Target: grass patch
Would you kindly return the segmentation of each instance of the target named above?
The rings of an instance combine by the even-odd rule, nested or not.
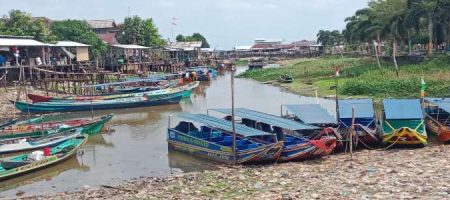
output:
[[[368,57],[362,58],[332,57],[328,57],[312,59],[304,59],[295,63],[279,68],[264,69],[251,71],[240,74],[238,77],[243,78],[251,78],[260,81],[265,81],[276,80],[281,75],[288,74],[294,77],[294,84],[282,85],[297,93],[304,95],[314,95],[316,89],[321,96],[334,95],[334,91],[335,81],[334,77],[336,65],[341,69],[341,76],[339,79],[339,95],[348,96],[365,96],[381,98],[392,97],[419,97],[420,89],[420,80],[423,75],[427,85],[426,95],[438,97],[450,96],[450,56],[441,56],[426,60],[426,61],[420,64],[412,64],[400,63],[399,67],[400,69],[398,78],[396,75],[396,70],[391,62],[382,62],[382,70],[379,69],[375,59]]]

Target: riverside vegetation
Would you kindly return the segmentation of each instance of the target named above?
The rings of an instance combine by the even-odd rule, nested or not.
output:
[[[443,56],[426,59],[424,62],[417,64],[399,63],[399,72],[398,77],[392,62],[382,62],[382,68],[379,70],[376,60],[370,57],[352,58],[348,57],[330,56],[319,58],[298,60],[280,68],[270,68],[245,72],[239,75],[240,78],[249,78],[263,82],[275,80],[281,75],[289,74],[294,77],[294,82],[290,84],[282,84],[283,87],[298,94],[312,96],[317,89],[320,96],[335,95],[335,68],[339,66],[340,72],[338,94],[345,96],[357,96],[381,98],[385,98],[394,97],[398,98],[419,97],[420,91],[420,83],[422,76],[427,84],[426,95],[428,96],[441,97],[450,96],[450,56]]]

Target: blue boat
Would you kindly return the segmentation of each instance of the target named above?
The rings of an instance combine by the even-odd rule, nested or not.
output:
[[[218,162],[230,164],[243,164],[265,162],[273,162],[279,159],[283,146],[283,141],[278,141],[274,134],[268,133],[239,124],[235,124],[236,144],[235,154],[236,160],[234,159],[233,150],[233,134],[232,122],[222,119],[202,114],[187,114],[183,113],[176,116],[178,118],[185,120],[178,123],[174,128],[170,128],[170,121],[167,137],[169,148],[179,151],[190,153],[196,156],[209,159]],[[193,123],[204,124],[198,128]]]
[[[353,110],[354,112],[354,130],[356,134],[353,144],[357,146],[359,142],[366,146],[373,144],[377,144],[381,143],[381,136],[377,128],[377,120],[374,109],[373,100],[371,99],[350,99],[346,100],[339,100],[339,131],[344,138],[348,138],[351,129],[353,117]]]
[[[180,92],[168,95],[164,95],[153,97],[145,96],[120,98],[116,99],[93,101],[74,101],[52,102],[43,102],[35,103],[31,104],[17,101],[18,102],[10,101],[22,112],[39,113],[62,112],[88,111],[93,110],[105,110],[109,109],[130,108],[139,107],[156,106],[170,104],[175,104],[179,103],[182,98],[185,94],[185,91]]]
[[[316,140],[311,140],[301,135],[301,132],[308,131],[315,131],[321,128],[315,126],[309,125],[299,122],[273,115],[261,112],[243,108],[237,108],[235,111],[235,116],[241,117],[241,124],[269,133],[275,134],[279,141],[284,141],[283,150],[279,159],[279,161],[287,161],[300,160],[318,157],[320,157],[331,154],[336,145],[336,138],[323,138]],[[226,119],[231,120],[232,109],[211,109],[214,111],[226,114]]]

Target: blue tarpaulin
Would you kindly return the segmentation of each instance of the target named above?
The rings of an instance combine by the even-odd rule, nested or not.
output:
[[[177,117],[194,122],[196,122],[215,128],[229,132],[232,132],[232,122],[222,119],[202,114],[193,114],[181,113],[176,115]],[[268,133],[252,128],[246,126],[241,124],[235,124],[235,133],[246,137],[256,136],[273,135],[270,133]]]
[[[339,116],[341,119],[345,119],[352,118],[352,109],[354,109],[355,113],[355,118],[374,118],[375,114],[374,113],[373,103],[372,99],[350,99],[348,100],[339,100]]]
[[[441,109],[447,112],[448,113],[450,113],[450,98],[426,98],[425,100],[437,106]]]
[[[337,124],[337,120],[331,115],[322,107],[318,104],[300,104],[296,105],[284,105],[287,109],[287,110],[291,112],[303,122],[307,124]]]
[[[419,99],[384,99],[383,102],[385,117],[385,119],[421,119],[423,118],[423,114],[420,101]]]
[[[235,115],[242,118],[245,118],[271,125],[290,130],[306,130],[319,129],[319,127],[309,125],[288,119],[273,115],[261,112],[243,108],[238,108],[236,109],[235,110]],[[226,114],[231,115],[232,113],[231,109],[212,109],[212,110]]]

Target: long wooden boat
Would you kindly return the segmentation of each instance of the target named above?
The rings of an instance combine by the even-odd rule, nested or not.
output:
[[[183,96],[185,97],[190,96],[192,88],[193,89],[199,86],[199,82],[197,81],[191,83],[176,87],[162,89],[143,92],[139,92],[120,94],[116,94],[85,96],[75,96],[55,97],[51,97],[33,94],[28,94],[28,98],[30,98],[33,103],[48,102],[61,102],[82,101],[97,101],[117,99],[123,98],[134,97],[155,97],[159,96],[168,95],[181,92],[185,92]]]
[[[424,118],[421,106],[419,99],[384,99],[383,102],[383,119],[381,128],[382,130],[382,142],[385,144],[416,145],[427,145],[427,134],[424,122]]]
[[[268,133],[239,124],[235,125],[236,141],[236,161],[234,158],[232,148],[233,141],[232,133],[233,129],[230,121],[201,114],[179,114],[177,117],[187,121],[181,121],[177,126],[168,129],[168,142],[169,148],[179,151],[190,153],[196,156],[209,159],[218,162],[230,164],[238,163],[243,164],[265,162],[273,162],[278,160],[281,154],[283,147],[283,141],[278,141],[276,137],[272,134]],[[192,122],[203,124],[199,130]]]
[[[65,112],[87,111],[94,110],[103,110],[112,109],[129,108],[140,107],[155,106],[171,104],[175,104],[179,103],[183,96],[185,95],[186,91],[182,91],[180,92],[167,95],[163,95],[151,97],[147,96],[133,97],[128,97],[115,99],[95,101],[72,101],[50,102],[43,102],[30,104],[23,102],[17,102],[11,101],[11,103],[15,104],[16,108],[23,112],[38,113]]]
[[[377,119],[375,114],[373,100],[371,99],[350,99],[346,100],[338,100],[339,106],[339,128],[338,126],[339,133],[341,133],[343,138],[349,139],[349,135],[351,130],[353,117],[354,116],[354,129],[356,135],[353,139],[353,143],[355,147],[358,147],[361,142],[365,147],[370,147],[370,145],[379,145],[381,142],[381,137],[378,131],[377,126]],[[353,114],[353,109],[354,111],[354,115]]]
[[[48,135],[41,137],[36,138],[34,137],[15,138],[11,139],[6,139],[0,140],[0,154],[31,150],[36,149],[43,148],[49,146],[53,146],[75,137],[80,136],[83,128],[79,128],[75,129],[67,130],[59,133]]]
[[[42,156],[43,152],[47,150],[43,149],[42,151],[36,151],[29,153],[17,155],[9,157],[0,158],[0,180],[4,180],[7,179],[44,168],[56,164],[76,155],[77,151],[87,140],[88,136],[84,135],[82,135],[72,138],[50,148],[49,155]]]
[[[240,123],[249,127],[257,129],[275,135],[279,141],[284,141],[283,151],[278,161],[283,162],[288,161],[301,160],[325,156],[331,154],[336,146],[336,138],[332,137],[324,137],[317,139],[310,139],[300,134],[302,131],[313,130],[317,130],[321,128],[273,115],[261,112],[243,108],[237,108],[234,115],[241,118]],[[226,119],[231,120],[231,116],[232,112],[231,109],[213,109],[213,110],[227,115]]]
[[[18,119],[11,119],[0,123],[0,129],[1,129],[8,126],[15,124],[17,121],[18,123]]]
[[[18,124],[19,125],[13,125],[0,130],[0,139],[4,139],[24,137],[39,137],[47,135],[56,133],[62,131],[75,128],[83,128],[81,133],[90,135],[99,133],[102,129],[106,123],[112,119],[113,115],[107,115],[91,120],[80,119],[57,121],[46,122],[35,120]],[[42,117],[41,120],[45,120]]]
[[[442,142],[446,143],[450,142],[450,98],[426,98],[424,103],[425,109],[425,121],[427,129],[431,131],[431,133],[435,134],[438,140]]]

